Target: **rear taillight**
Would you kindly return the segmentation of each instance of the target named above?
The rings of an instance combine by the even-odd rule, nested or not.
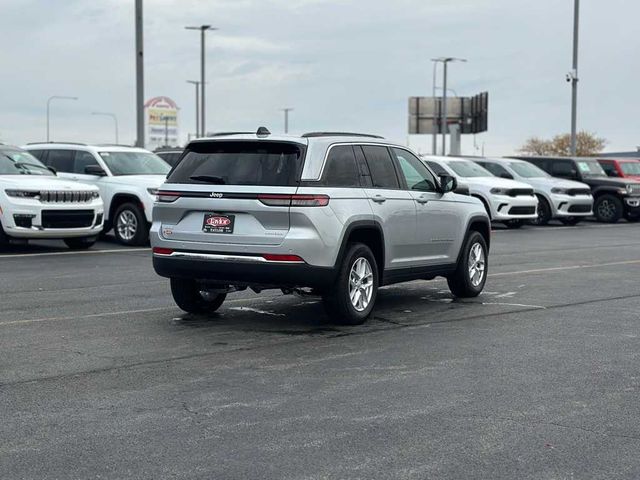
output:
[[[277,262],[284,262],[303,263],[304,261],[302,258],[296,255],[282,254],[265,254],[261,256],[268,261]]]
[[[171,255],[175,251],[172,249],[160,247],[153,247],[152,252],[153,254],[160,255]]]
[[[160,202],[169,203],[176,201],[181,195],[181,193],[179,192],[165,191],[160,190],[159,192],[158,190],[156,197],[156,201]]]
[[[330,197],[326,195],[300,194],[287,195],[285,194],[259,194],[258,198],[260,202],[268,206],[286,206],[309,207],[316,207],[327,206],[329,203]]]

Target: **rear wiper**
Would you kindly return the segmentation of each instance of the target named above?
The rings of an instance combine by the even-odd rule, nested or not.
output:
[[[194,175],[189,177],[191,178],[189,179],[193,180],[211,183],[214,184],[221,184],[221,185],[226,183],[224,179],[222,177],[209,175]]]

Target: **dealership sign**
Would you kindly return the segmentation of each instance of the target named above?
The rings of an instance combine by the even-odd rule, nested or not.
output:
[[[168,97],[164,96],[159,96],[148,100],[145,104],[146,134],[146,146],[151,149],[168,145],[175,146],[179,145],[178,112],[179,109],[174,101]]]

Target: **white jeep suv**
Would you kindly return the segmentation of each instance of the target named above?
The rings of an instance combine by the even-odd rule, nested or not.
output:
[[[54,173],[29,153],[16,147],[0,145],[0,246],[13,242],[25,243],[29,239],[63,239],[71,249],[84,249],[92,246],[103,228],[103,204],[97,187],[64,180],[57,178]]]
[[[520,228],[525,221],[535,220],[537,216],[537,210],[538,200],[531,185],[521,182],[497,177],[487,170],[474,162],[463,158],[425,156],[421,159],[437,174],[447,174],[455,176],[458,180],[468,186],[470,195],[481,200],[492,221],[501,222],[509,228]]]
[[[152,220],[151,216],[153,204],[158,187],[162,184],[171,167],[163,160],[156,155],[144,149],[123,146],[103,145],[88,145],[76,143],[33,143],[24,147],[46,165],[55,169],[60,177],[95,185],[99,188],[105,207],[105,234],[112,228],[118,241],[126,245],[142,245],[148,241],[149,228]]]

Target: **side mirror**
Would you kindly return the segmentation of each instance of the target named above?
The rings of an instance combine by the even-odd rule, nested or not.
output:
[[[454,191],[454,193],[462,195],[470,195],[470,191],[468,186],[463,184],[458,184],[456,188],[452,191]]]
[[[103,168],[98,165],[89,165],[84,168],[84,173],[88,175],[101,176],[106,176],[106,173]]]
[[[456,190],[457,186],[457,182],[456,178],[450,175],[443,174],[439,176],[440,182],[440,193],[445,193],[450,192]]]
[[[50,166],[47,166],[47,169],[50,171],[55,175],[57,175],[57,171],[54,167]]]
[[[504,172],[500,174],[500,177],[506,179],[513,179],[513,176],[510,174],[506,172]]]

